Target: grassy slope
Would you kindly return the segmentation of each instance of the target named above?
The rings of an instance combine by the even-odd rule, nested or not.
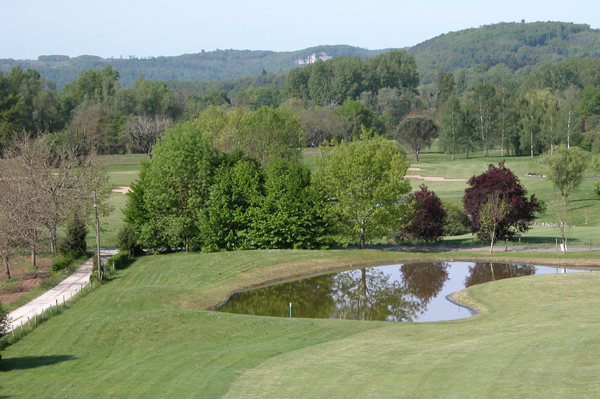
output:
[[[199,311],[221,300],[233,289],[287,276],[334,267],[378,261],[426,258],[436,254],[346,250],[342,251],[259,251],[207,254],[178,254],[143,258],[119,273],[113,281],[82,299],[69,310],[51,320],[2,353],[0,395],[13,397],[84,398],[108,397],[149,398],[221,397],[228,392],[229,397],[479,397],[587,397],[600,389],[598,380],[600,345],[596,335],[600,297],[592,294],[600,288],[600,274],[552,275],[501,281],[470,288],[463,300],[484,304],[485,313],[471,319],[450,322],[415,324],[326,320],[264,318]],[[484,255],[470,252],[460,252],[464,257]]]

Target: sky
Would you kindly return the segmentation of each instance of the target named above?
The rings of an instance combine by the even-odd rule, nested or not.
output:
[[[600,29],[600,2],[596,0],[508,0],[489,2],[482,0],[410,0],[305,0],[292,2],[279,0],[194,0],[53,0],[0,0],[0,58],[35,59],[40,55],[97,55],[105,58],[163,56],[170,56],[220,49],[293,51],[319,45],[345,44],[370,49],[399,48],[412,46],[441,34],[501,22],[559,21],[589,24],[594,29]]]

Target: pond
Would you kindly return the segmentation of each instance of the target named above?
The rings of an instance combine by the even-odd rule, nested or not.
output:
[[[413,322],[422,322],[461,319],[475,315],[475,311],[449,301],[446,296],[469,286],[502,279],[540,274],[567,272],[581,272],[577,270],[532,265],[483,262],[417,262],[358,269],[305,278],[261,287],[233,294],[226,303],[215,310],[223,312],[264,316],[290,317],[290,302],[292,317],[311,318],[337,318],[359,320],[379,320]]]

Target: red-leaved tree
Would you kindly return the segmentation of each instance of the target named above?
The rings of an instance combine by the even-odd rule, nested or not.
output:
[[[523,187],[514,173],[505,166],[505,162],[501,161],[497,166],[489,163],[487,171],[479,175],[471,177],[468,182],[469,187],[465,191],[463,202],[464,208],[469,217],[472,233],[476,234],[481,239],[486,240],[490,238],[487,232],[480,229],[480,212],[482,207],[487,201],[488,195],[498,193],[499,197],[507,203],[510,209],[508,213],[498,225],[496,232],[496,239],[500,240],[510,238],[525,232],[531,228],[531,223],[535,218],[535,213],[544,210],[543,205],[532,195],[528,200],[527,190]]]
[[[403,230],[404,235],[408,236],[414,239],[423,240],[426,242],[434,242],[440,240],[444,235],[444,227],[446,220],[446,215],[447,211],[443,208],[442,202],[439,198],[433,191],[429,191],[425,185],[421,185],[420,190],[413,193],[409,196],[409,204],[413,204],[415,208],[415,213],[411,220]]]

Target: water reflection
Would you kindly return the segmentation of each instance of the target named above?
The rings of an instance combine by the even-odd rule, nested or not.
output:
[[[470,317],[469,313],[444,299],[446,295],[473,285],[507,278],[557,272],[554,268],[527,265],[484,262],[471,263],[459,262],[420,262],[360,269],[320,276],[263,287],[235,294],[218,311],[243,314],[284,317],[289,317],[289,303],[293,303],[293,317],[314,318],[339,318],[359,320],[419,321],[430,321],[449,320]]]
[[[436,297],[441,291],[449,277],[448,268],[450,264],[443,262],[425,262],[421,263],[411,263],[401,265],[400,269],[404,284],[411,292],[415,296],[420,300],[424,307],[430,302],[432,298]]]
[[[419,301],[412,298],[411,292],[404,284],[392,278],[392,276],[377,268],[370,268],[336,274],[334,278],[336,291],[332,292],[335,303],[334,311],[342,317],[357,320],[371,320],[412,321],[415,315],[421,312],[423,305]]]
[[[476,262],[473,266],[469,266],[469,274],[464,280],[465,287],[469,287],[473,285],[481,284],[486,282],[499,280],[507,278],[527,276],[536,274],[536,267],[531,265],[519,264],[507,264],[487,262]]]

